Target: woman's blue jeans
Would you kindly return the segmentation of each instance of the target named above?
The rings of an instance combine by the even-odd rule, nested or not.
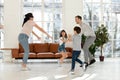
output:
[[[29,47],[28,40],[29,36],[26,34],[22,33],[18,35],[20,36],[18,38],[19,42],[23,48],[24,50],[23,63],[26,64],[27,64],[27,62],[29,55]]]

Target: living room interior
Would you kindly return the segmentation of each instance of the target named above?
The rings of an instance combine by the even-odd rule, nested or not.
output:
[[[120,75],[119,77],[120,69],[120,34],[119,36],[120,30],[120,0],[0,0],[0,80],[108,80],[120,80]],[[58,66],[58,61],[61,57],[62,56],[58,51],[59,44],[58,42],[60,31],[64,29],[68,34],[73,34],[73,29],[76,24],[75,21],[75,16],[76,16],[78,15],[82,16],[83,20],[83,22],[89,25],[94,31],[96,35],[96,39],[93,44],[92,46],[91,44],[90,50],[91,54],[95,57],[96,62],[88,67],[86,71],[83,70],[78,63],[76,63],[75,74],[76,75],[71,75],[69,72],[71,68],[72,58],[72,50],[73,52],[72,42],[66,42],[65,47],[68,56],[64,61],[61,67]],[[25,16],[23,16],[27,13],[33,13],[34,17],[34,21],[47,32],[51,37],[52,35],[52,39],[51,39],[36,28],[33,28],[33,30],[36,34],[40,36],[41,39],[37,39],[36,35],[31,34],[28,40],[29,44],[30,54],[29,52],[28,66],[32,69],[29,71],[21,71],[21,67],[22,59],[24,54],[24,50],[20,44],[18,40],[18,36],[21,31],[22,27],[23,20]],[[84,61],[84,52],[82,48],[79,58]],[[82,40],[81,46],[84,41],[84,36],[82,36]],[[102,56],[102,62],[100,56]],[[102,32],[99,31],[102,30]]]

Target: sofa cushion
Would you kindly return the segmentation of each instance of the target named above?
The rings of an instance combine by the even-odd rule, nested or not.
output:
[[[60,53],[56,53],[55,56],[55,58],[61,58],[62,56],[62,54]]]
[[[19,53],[23,53],[24,51],[23,46],[22,48],[21,44],[19,44]],[[29,44],[30,53],[31,52],[33,52],[33,45],[35,44]]]
[[[36,58],[36,53],[29,53],[29,58]],[[24,53],[19,53],[19,58],[23,58]]]
[[[62,56],[62,54],[60,53],[55,53],[55,58],[61,58]],[[68,58],[71,58],[72,57],[72,53],[70,52],[68,52],[64,53],[68,55],[67,59]]]
[[[38,53],[45,52],[49,52],[49,44],[47,43],[38,43],[34,44],[34,52]]]
[[[55,43],[50,43],[50,48],[49,46],[50,52],[55,53],[59,52],[58,51],[59,44]]]
[[[50,52],[46,52],[44,53],[37,53],[37,58],[54,58],[56,56],[52,53]]]

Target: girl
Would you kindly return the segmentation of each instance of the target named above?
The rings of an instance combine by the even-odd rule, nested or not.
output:
[[[59,45],[58,50],[59,53],[63,55],[62,56],[59,61],[61,67],[61,63],[62,64],[64,59],[68,57],[68,56],[65,49],[65,44],[67,41],[67,32],[66,34],[65,30],[62,30],[60,33]]]
[[[32,31],[33,27],[33,26],[37,28],[39,30],[44,33],[49,37],[52,38],[51,36],[40,27],[36,24],[33,20],[34,17],[33,17],[32,13],[27,13],[25,16],[22,27],[22,30],[18,37],[19,42],[23,48],[24,49],[24,53],[22,66],[22,70],[28,70],[27,66],[26,66],[29,54],[29,48],[28,39],[31,33],[33,33],[39,40],[40,38],[40,37]]]

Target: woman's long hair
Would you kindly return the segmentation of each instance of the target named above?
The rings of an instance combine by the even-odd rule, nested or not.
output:
[[[31,13],[27,13],[25,16],[22,26],[31,18],[33,18],[33,14]]]
[[[62,32],[65,32],[65,38],[67,38],[67,34],[65,30],[62,30],[60,33],[60,37],[62,37]]]

